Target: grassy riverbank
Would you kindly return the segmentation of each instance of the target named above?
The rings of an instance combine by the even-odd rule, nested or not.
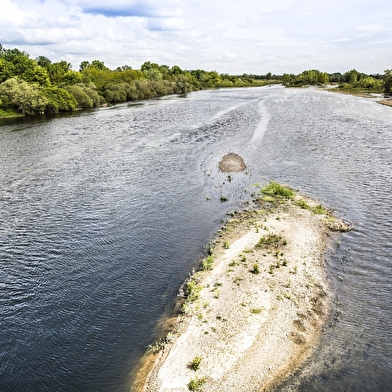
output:
[[[257,391],[263,388],[267,389],[294,371],[301,362],[309,356],[317,343],[321,328],[330,310],[330,300],[325,273],[323,255],[332,231],[347,231],[349,227],[316,202],[276,183],[272,183],[262,190],[256,202],[257,209],[234,214],[214,240],[210,255],[201,262],[201,268],[182,287],[181,312],[173,323],[173,327],[165,337],[151,345],[138,379],[134,386],[134,391],[184,391],[201,389],[207,391]]]

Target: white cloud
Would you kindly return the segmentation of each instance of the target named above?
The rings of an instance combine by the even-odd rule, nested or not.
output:
[[[98,0],[0,0],[0,43],[7,47],[17,47],[28,52],[33,57],[44,55],[55,61],[64,60],[71,62],[76,69],[82,60],[100,59],[111,68],[126,64],[137,68],[145,61],[152,61],[171,66],[175,64],[188,69],[214,69],[226,73],[266,73],[301,72],[305,67],[321,69],[328,72],[339,71],[343,72],[354,67],[364,72],[380,72],[392,66],[390,45],[392,34],[390,23],[392,19],[392,8],[389,0],[331,0],[327,3],[315,0],[244,0],[240,2],[229,2],[222,0]]]

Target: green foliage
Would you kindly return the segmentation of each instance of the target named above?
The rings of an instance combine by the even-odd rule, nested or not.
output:
[[[43,90],[43,95],[47,98],[48,102],[46,105],[45,111],[55,113],[63,111],[71,111],[75,110],[78,105],[76,100],[73,95],[66,90],[58,87],[48,87]]]
[[[202,357],[200,356],[195,356],[191,362],[190,367],[192,370],[197,371],[200,367],[202,359]]]
[[[42,90],[38,85],[32,84],[20,79],[12,78],[0,84],[0,99],[4,108],[14,109],[23,114],[32,114],[44,112],[45,108],[48,103],[48,99],[42,94]]]
[[[97,92],[94,88],[94,85],[87,86],[83,84],[71,86],[66,86],[65,88],[75,99],[79,108],[91,108],[96,107],[100,104],[100,100],[99,96]]]
[[[261,192],[264,194],[277,198],[281,198],[290,199],[294,197],[295,196],[295,192],[291,189],[288,187],[282,185],[277,182],[273,181],[271,181],[268,185],[262,188]]]
[[[18,49],[7,49],[0,45],[0,83],[13,79],[20,82],[10,82],[12,86],[10,93],[3,91],[0,106],[3,111],[16,110],[26,114],[41,113],[42,109],[48,112],[67,110],[73,110],[75,103],[62,90],[50,89],[57,88],[66,90],[76,101],[76,107],[83,108],[95,107],[105,102],[115,103],[148,98],[176,93],[184,93],[201,89],[241,87],[283,82],[287,86],[294,87],[309,84],[324,84],[330,82],[344,83],[341,88],[347,91],[353,89],[378,92],[384,90],[387,95],[392,93],[392,70],[386,70],[384,75],[366,75],[353,69],[343,74],[329,74],[316,70],[307,70],[298,75],[291,74],[275,75],[269,73],[265,75],[252,75],[246,74],[238,75],[220,74],[216,71],[194,70],[185,70],[176,65],[171,67],[147,61],[143,63],[140,70],[134,70],[127,64],[111,71],[101,60],[82,61],[78,71],[73,71],[71,64],[64,60],[54,63],[45,56],[38,56],[35,60],[30,58],[28,54]],[[25,99],[20,94],[22,80],[30,85],[23,85],[26,89],[26,102],[21,102]],[[220,201],[227,201],[226,197],[222,196]]]
[[[287,241],[285,240],[280,236],[274,233],[269,233],[266,235],[261,237],[259,241],[256,246],[259,247],[265,248],[269,247],[273,247],[277,249],[283,246],[287,245]]]
[[[186,296],[188,302],[193,302],[197,300],[199,298],[202,287],[197,284],[197,282],[193,276],[186,284],[186,288],[185,292]]]
[[[65,73],[62,76],[60,80],[59,84],[66,86],[67,85],[73,85],[83,83],[83,78],[81,74],[81,73],[71,70],[70,70]]]
[[[196,376],[196,378],[191,380],[188,385],[189,390],[192,391],[196,391],[200,390],[205,383],[206,381],[205,377],[200,377]]]
[[[9,110],[0,109],[0,118],[7,117],[16,117],[23,116],[23,115],[15,111],[16,110],[8,109]],[[1,101],[0,104],[1,106]]]
[[[295,205],[296,205],[303,209],[310,209],[310,207],[306,202],[305,200],[301,199],[297,201],[296,200]]]
[[[253,274],[259,274],[260,272],[259,266],[256,262],[254,265],[253,263],[253,267],[251,271]]]
[[[315,206],[312,210],[314,214],[327,214],[328,212],[328,210],[324,208],[320,203],[319,205]]]
[[[384,71],[385,73],[383,78],[384,82],[384,93],[387,94],[391,95],[392,93],[392,69],[388,69]]]
[[[65,89],[74,97],[77,102],[78,107],[83,108],[92,108],[93,106],[93,102],[92,100],[82,87],[80,86],[74,85],[76,86],[66,86]]]
[[[48,86],[50,82],[47,71],[34,60],[29,58],[29,55],[25,52],[15,49],[3,49],[0,53],[0,82],[3,82],[11,78],[17,78],[32,83],[37,83],[43,86]]]
[[[210,255],[203,259],[202,264],[203,270],[211,270],[213,269],[214,259],[212,255]]]

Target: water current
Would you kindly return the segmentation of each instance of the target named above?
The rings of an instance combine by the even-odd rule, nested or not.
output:
[[[62,116],[1,120],[0,132],[0,391],[128,391],[140,358],[159,333],[155,327],[162,316],[171,310],[181,284],[205,253],[205,247],[230,211],[243,208],[257,189],[255,183],[265,183],[272,179],[285,183],[318,200],[343,218],[355,224],[355,231],[343,234],[327,255],[329,283],[334,297],[333,312],[322,332],[321,341],[314,354],[279,390],[318,391],[388,391],[392,384],[392,178],[392,109],[378,104],[373,100],[310,89],[288,89],[272,87],[193,92],[184,96],[172,96]],[[240,153],[248,167],[246,172],[232,174],[231,181],[216,168],[221,157],[230,152]],[[221,194],[229,199],[225,204],[220,202]]]

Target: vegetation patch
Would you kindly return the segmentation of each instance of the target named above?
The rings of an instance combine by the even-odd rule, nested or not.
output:
[[[212,270],[213,268],[214,261],[214,257],[211,255],[208,256],[202,260],[202,266],[203,270]]]
[[[316,206],[312,209],[313,213],[322,215],[323,214],[328,214],[328,210],[324,208],[321,204],[320,204]]]
[[[308,209],[308,210],[312,208],[307,204],[305,200],[301,199],[297,201],[296,200],[295,205],[303,209]]]
[[[188,387],[190,391],[197,391],[201,389],[204,384],[205,384],[206,380],[204,376],[200,377],[196,376],[195,379],[193,379],[189,382]]]
[[[186,284],[185,294],[188,302],[193,302],[199,299],[200,293],[202,286],[198,285],[197,279],[196,279],[195,275],[190,278]]]
[[[280,184],[278,182],[272,181],[269,184],[261,189],[261,193],[268,196],[276,198],[291,199],[295,196],[295,191],[288,187]]]
[[[200,356],[195,356],[191,362],[190,364],[190,368],[195,371],[197,371],[200,367],[202,361],[202,357]]]
[[[287,241],[282,237],[274,233],[269,233],[266,235],[261,237],[257,245],[256,246],[260,248],[265,248],[272,247],[277,249],[283,246],[287,245]]]

